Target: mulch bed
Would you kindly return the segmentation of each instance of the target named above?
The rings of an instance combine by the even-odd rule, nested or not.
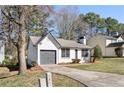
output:
[[[28,70],[29,73],[40,72],[44,72],[44,69],[40,66],[37,65],[37,66],[32,67],[29,69]]]
[[[0,73],[0,79],[11,77],[18,74],[18,70],[16,68],[16,71],[13,71]],[[44,72],[44,70],[39,66],[34,66],[36,67],[32,67],[26,71],[28,72],[26,73],[33,73],[40,72]]]

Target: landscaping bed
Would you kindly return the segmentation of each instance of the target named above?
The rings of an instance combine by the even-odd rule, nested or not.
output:
[[[13,71],[8,73],[8,75],[9,75],[11,76],[7,76],[5,77],[0,79],[0,87],[37,87],[39,86],[38,79],[44,77],[45,75],[45,71],[42,71],[44,70],[39,68],[39,67],[33,67],[33,68],[28,70],[26,74],[21,75],[17,75],[17,70],[15,74],[14,72]],[[62,75],[56,74],[52,74],[53,80],[53,86],[56,87],[82,87],[83,85],[79,82],[68,77]],[[10,74],[10,73],[14,73],[14,74]]]

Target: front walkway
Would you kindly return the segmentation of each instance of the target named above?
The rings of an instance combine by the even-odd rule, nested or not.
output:
[[[120,75],[108,73],[99,72],[91,71],[80,70],[72,68],[65,67],[60,65],[42,65],[41,67],[46,71],[48,71],[60,74],[65,75],[79,81],[85,85],[89,87],[121,87],[123,86],[124,88],[124,75]]]

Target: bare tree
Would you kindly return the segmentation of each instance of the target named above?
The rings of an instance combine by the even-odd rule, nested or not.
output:
[[[44,10],[44,9],[49,6],[3,6],[1,7],[2,17],[2,29],[4,33],[3,34],[8,41],[8,42],[12,42],[13,44],[17,49],[18,58],[19,66],[20,67],[19,70],[19,74],[24,73],[25,73],[27,68],[26,65],[26,58],[25,54],[26,50],[26,43],[27,45],[26,39],[28,35],[31,31],[30,31],[29,27],[33,29],[37,28],[39,29],[39,28],[43,29],[39,31],[43,31],[44,23],[43,19],[46,17],[43,15],[39,15],[39,13],[44,13],[40,11]],[[34,22],[33,23],[31,26],[30,22]],[[38,24],[38,27],[37,26]]]
[[[85,21],[84,23],[83,17],[84,17],[83,15],[79,15],[79,10],[78,6],[65,6],[57,12],[55,17],[56,21],[55,20],[57,27],[58,33],[60,38],[72,40],[70,39],[76,39],[80,36],[85,34],[87,30],[88,26],[88,25]]]
[[[73,32],[74,26],[73,26],[75,21],[76,21],[77,18],[79,13],[78,11],[78,7],[74,6],[64,6],[63,8],[56,13],[55,18],[58,32],[60,37],[66,39],[73,39]]]
[[[76,40],[80,37],[86,35],[84,36],[88,36],[88,30],[89,26],[84,20],[84,15],[82,14],[80,14],[74,23],[74,35]]]

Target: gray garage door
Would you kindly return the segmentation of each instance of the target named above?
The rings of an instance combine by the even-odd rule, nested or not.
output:
[[[40,53],[40,63],[43,64],[55,64],[56,62],[56,51],[52,50],[53,51],[49,50],[41,50]]]

